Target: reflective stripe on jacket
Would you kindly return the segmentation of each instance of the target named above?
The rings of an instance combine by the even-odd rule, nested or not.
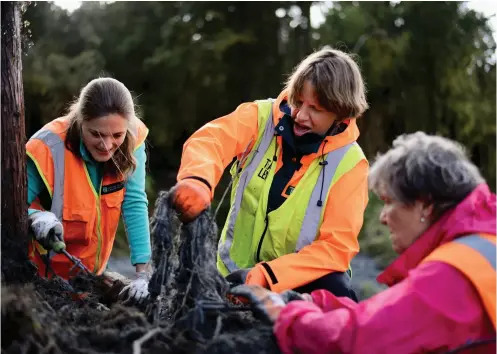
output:
[[[496,235],[475,235],[461,237],[438,248],[425,258],[423,262],[437,261],[446,263],[456,268],[468,278],[477,290],[488,315],[492,322],[495,330],[496,320],[496,273],[495,269],[496,263]]]

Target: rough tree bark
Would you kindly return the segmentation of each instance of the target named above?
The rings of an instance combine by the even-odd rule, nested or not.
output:
[[[1,155],[1,204],[2,274],[4,270],[4,260],[24,249],[27,255],[27,208],[25,154],[25,139],[24,102],[22,78],[21,17],[23,2],[2,2],[1,1]]]

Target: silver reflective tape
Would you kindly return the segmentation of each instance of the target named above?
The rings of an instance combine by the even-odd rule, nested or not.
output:
[[[64,141],[56,134],[48,130],[40,130],[30,139],[37,139],[43,141],[51,150],[54,167],[54,186],[52,198],[51,212],[55,214],[58,219],[62,221],[62,215],[64,195],[64,180],[65,158],[65,150]]]
[[[265,153],[269,147],[274,136],[273,110],[271,105],[269,116],[265,126],[263,135],[261,140],[254,153],[251,160],[244,168],[240,176],[237,188],[235,194],[234,202],[231,206],[228,224],[224,242],[224,244],[220,238],[218,245],[220,258],[230,273],[238,269],[239,269],[230,256],[230,249],[233,242],[235,223],[240,210],[243,194],[246,187],[253,176]]]
[[[495,271],[496,267],[496,245],[484,238],[478,235],[470,235],[468,236],[462,237],[455,240],[452,242],[463,244],[473,249],[482,255],[490,264]]]
[[[326,158],[327,164],[321,168],[320,174],[313,189],[305,214],[295,251],[297,252],[314,241],[316,237],[320,223],[321,212],[325,205],[319,206],[317,204],[321,196],[321,190],[324,199],[325,199],[338,166],[344,156],[354,143],[351,143],[328,153]],[[324,183],[322,180],[324,177]],[[322,201],[324,204],[325,200]]]

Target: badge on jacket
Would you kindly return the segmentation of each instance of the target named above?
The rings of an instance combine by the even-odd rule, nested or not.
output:
[[[264,180],[266,180],[272,165],[272,160],[268,159],[266,159],[266,163],[265,164],[261,169],[258,174],[258,178],[259,177]]]
[[[124,181],[120,181],[115,183],[103,186],[102,187],[101,191],[101,195],[109,194],[115,192],[116,192],[124,188]]]

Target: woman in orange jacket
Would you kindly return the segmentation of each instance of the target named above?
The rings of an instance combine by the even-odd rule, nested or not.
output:
[[[219,242],[217,263],[219,271],[234,283],[257,284],[278,292],[290,289],[306,292],[316,289],[327,289],[338,295],[356,298],[350,287],[349,263],[359,250],[357,237],[363,222],[363,214],[368,201],[367,185],[368,163],[356,140],[360,134],[355,121],[368,107],[365,95],[365,86],[359,68],[351,56],[339,50],[323,49],[308,56],[295,69],[277,99],[243,103],[234,112],[209,122],[193,134],[185,143],[176,185],[173,189],[172,202],[183,222],[189,222],[209,207],[216,187],[225,169],[236,156],[236,162],[232,165],[233,186],[230,211]]]
[[[63,241],[69,254],[80,259],[83,265],[95,274],[102,274],[106,268],[112,249],[121,213],[130,245],[131,261],[136,268],[136,277],[120,296],[142,300],[148,296],[148,264],[151,254],[147,196],[145,192],[146,161],[145,140],[149,130],[136,115],[132,95],[123,83],[111,78],[99,78],[91,81],[81,90],[81,94],[65,116],[53,120],[45,125],[27,141],[28,213],[34,240],[29,245],[29,256],[36,265],[41,276],[50,277],[54,274],[68,280],[73,276],[73,262],[53,246],[58,241]]]

